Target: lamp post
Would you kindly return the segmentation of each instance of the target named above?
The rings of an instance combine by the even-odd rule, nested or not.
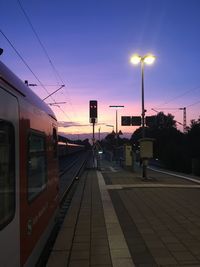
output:
[[[154,63],[155,59],[155,56],[150,54],[144,55],[146,56],[141,56],[137,54],[135,54],[131,57],[130,62],[135,65],[141,63],[141,88],[142,106],[142,115],[141,113],[142,121],[142,138],[145,138],[145,122],[144,124],[145,118],[145,113],[146,111],[144,105],[144,64],[150,65]],[[143,163],[143,173],[142,175],[145,180],[147,177],[146,170],[147,168],[146,163],[144,159],[142,159]]]
[[[105,125],[108,127],[112,127],[112,133],[114,133],[114,125]]]
[[[98,130],[99,138],[99,143],[100,141],[100,134],[101,128],[100,126]]]
[[[118,109],[120,108],[124,108],[124,105],[111,105],[108,107],[113,108],[117,109],[116,110],[116,145],[118,145]]]

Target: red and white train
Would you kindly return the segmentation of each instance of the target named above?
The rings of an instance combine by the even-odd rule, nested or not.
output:
[[[58,144],[58,155],[60,158],[65,157],[68,155],[77,153],[84,150],[85,148],[85,146],[83,145],[72,143],[67,142],[63,142],[59,141]]]
[[[35,266],[41,251],[53,227],[58,207],[58,171],[57,148],[57,123],[56,118],[51,109],[2,63],[0,61],[0,266],[7,267],[19,267],[23,266],[30,267]]]

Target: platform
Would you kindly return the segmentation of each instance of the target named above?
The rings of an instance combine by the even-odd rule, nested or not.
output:
[[[135,172],[127,171],[112,163],[103,160],[101,166],[101,171],[91,170],[86,170],[81,178],[66,217],[57,238],[47,265],[49,267],[87,267],[91,266],[120,267],[127,267],[131,266],[142,267],[154,267],[158,266],[169,267],[175,267],[182,266],[187,267],[196,266],[200,266],[200,182],[188,181],[184,177],[180,178],[164,173],[148,170],[148,174],[151,179],[144,181],[141,180],[141,171],[138,167]]]

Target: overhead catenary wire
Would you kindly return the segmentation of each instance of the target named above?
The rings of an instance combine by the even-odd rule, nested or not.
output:
[[[186,124],[186,109],[187,109],[195,105],[200,103],[200,100],[197,101],[192,103],[193,104],[185,105],[185,107],[183,108],[161,108],[166,110],[168,109],[168,110],[172,109],[171,110],[173,109],[178,111],[179,110],[183,110],[183,119],[184,123],[183,124],[184,130],[185,132],[187,127]],[[184,96],[189,93],[198,89],[200,89],[200,86],[193,88],[186,91],[180,95],[179,95],[176,97],[168,101],[163,103],[162,105],[165,105],[175,100]],[[161,109],[157,107],[156,107],[156,109]]]
[[[62,78],[52,61],[47,51],[47,50],[44,45],[34,27],[33,24],[30,19],[27,13],[21,3],[20,0],[17,0],[18,3],[25,17],[33,32],[41,47],[51,66],[56,78],[59,78],[62,84],[66,84],[65,83]],[[68,95],[68,102],[71,106],[74,113],[75,117],[77,117],[76,113],[72,104],[70,94],[68,90],[66,90],[66,92]],[[54,101],[55,103],[55,100]]]
[[[48,60],[48,61],[52,68],[54,72],[56,79],[59,78],[62,83],[61,87],[62,86],[63,87],[64,82],[62,78],[52,61],[47,51],[47,50],[41,40],[32,23],[28,15],[22,5],[20,1],[21,0],[17,0],[18,3],[24,15],[34,34],[42,49],[44,53]],[[41,82],[30,68],[27,63],[26,63],[17,51],[14,52],[17,52],[17,53],[34,76],[42,87],[44,88],[48,95],[47,97],[42,100],[44,100],[50,96],[54,103],[56,104],[56,101],[52,98],[52,94],[48,92],[48,91]],[[68,101],[72,107],[71,99],[70,101],[70,96],[69,96],[69,100]],[[64,112],[60,107],[59,105],[55,105],[63,112]],[[64,114],[72,121],[66,113]],[[68,96],[69,94],[69,92],[67,90]],[[15,47],[13,46],[12,46],[13,48]],[[58,91],[57,89],[56,91]],[[76,117],[76,114],[75,115]]]
[[[61,85],[58,89],[53,92],[43,99],[43,101],[50,97],[58,91],[64,87],[64,85]]]
[[[49,96],[50,93],[48,91],[37,76],[33,71],[28,64],[24,59],[22,56],[15,47],[9,39],[0,28],[1,35],[2,34],[7,41],[16,53],[25,65],[33,75],[42,87],[46,92]],[[68,119],[72,122],[72,121],[68,115],[61,107],[57,105],[57,106]],[[50,96],[54,103],[56,104],[56,101],[51,97],[53,96]]]
[[[199,101],[193,103],[185,107],[187,107],[187,108],[200,103],[200,99]]]
[[[185,108],[188,108],[195,105],[200,103],[200,100],[197,101],[192,103],[193,104],[185,105]],[[171,110],[179,110],[184,108],[161,108],[157,107],[156,109],[160,109]],[[153,109],[153,108],[152,107],[152,109]]]
[[[31,28],[38,41],[40,45],[43,50],[43,51],[48,59],[49,62],[51,66],[54,71],[54,72],[57,76],[62,82],[63,83],[62,79],[53,63],[46,49],[41,40],[34,27],[33,26],[33,25],[30,19],[22,5],[20,1],[21,0],[18,0],[18,3],[23,13]]]
[[[46,92],[49,95],[50,94],[43,84],[33,71],[31,68],[22,56],[15,47],[9,39],[1,29],[0,30],[0,31],[3,36],[7,41],[19,57],[25,65],[33,75],[40,85]],[[53,97],[52,100],[54,101]]]
[[[65,83],[62,78],[54,64],[51,59],[47,51],[47,50],[44,45],[39,36],[39,35],[35,29],[32,22],[31,21],[28,15],[20,1],[21,0],[17,0],[18,3],[24,15],[32,30],[42,49],[50,64],[52,68],[56,78],[59,78],[62,84],[66,84]],[[68,103],[69,102],[72,107],[71,99],[70,101],[70,95],[68,91],[66,90],[67,93],[69,97]]]
[[[72,121],[68,114],[59,106],[58,107],[62,112],[70,121],[71,123]],[[77,129],[78,129],[78,128],[77,127]]]
[[[179,98],[180,98],[193,91],[195,91],[199,89],[200,89],[200,86],[196,86],[198,87],[195,87],[185,91],[185,92],[179,95],[178,95],[175,97],[171,99],[170,100],[163,103],[159,105],[160,106],[162,106],[170,103],[178,99]],[[154,108],[158,108],[158,106],[157,107]],[[188,107],[187,105],[186,107]]]

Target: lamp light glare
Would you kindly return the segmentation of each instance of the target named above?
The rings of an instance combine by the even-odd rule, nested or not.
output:
[[[140,63],[141,61],[141,57],[139,55],[135,54],[131,57],[130,62],[135,65],[136,65]]]
[[[149,65],[154,63],[155,59],[155,56],[151,55],[148,55],[144,57],[144,63]]]
[[[110,105],[109,107],[111,108],[118,109],[124,108],[124,105]]]

